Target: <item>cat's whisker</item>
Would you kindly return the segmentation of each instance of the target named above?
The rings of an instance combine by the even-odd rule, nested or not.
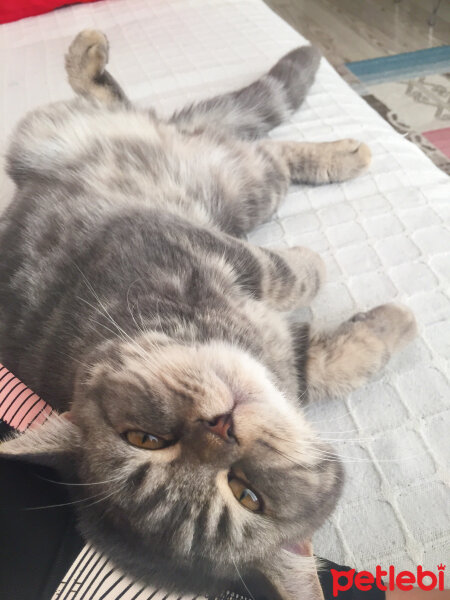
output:
[[[308,422],[313,425],[320,423],[327,422],[331,420],[331,418],[327,418],[323,419],[315,420],[310,419],[309,416],[311,404],[306,404],[302,407],[303,413],[304,411],[306,417],[308,417]],[[344,431],[324,431],[318,433],[335,433],[339,434],[340,433],[356,432],[359,430],[355,428],[350,430]],[[310,386],[306,385],[305,390],[300,395],[297,400],[300,404],[303,397],[310,391]],[[345,418],[345,417],[349,416],[347,412],[347,414],[341,415],[337,417],[333,417],[333,422],[339,419]]]
[[[319,436],[318,438],[320,441],[334,443],[344,443],[357,444],[361,442],[370,442],[374,440],[374,437],[360,438],[326,438]]]
[[[104,492],[103,492],[89,497],[64,503],[55,504],[36,507],[27,507],[22,510],[28,511],[33,510],[39,510],[51,508],[56,508],[60,507],[69,506],[86,502],[94,498],[97,498],[104,495]]]
[[[119,493],[123,490],[124,486],[120,488],[112,491],[111,493],[107,494],[98,500],[84,506],[83,508],[87,508],[104,501],[113,496],[118,494]]]
[[[27,511],[34,510],[39,510],[51,508],[55,508],[74,505],[83,503],[93,499],[98,499],[90,503],[83,506],[83,508],[86,508],[103,501],[121,492],[124,488],[126,482],[121,478],[112,480],[108,480],[107,483],[116,481],[122,479],[122,486],[110,492],[106,493],[105,490],[97,494],[84,498],[78,500],[74,500],[70,502],[36,507],[29,507],[22,509]],[[70,485],[94,485],[101,484],[104,482],[99,482],[91,484],[67,484]],[[56,483],[63,483],[61,482],[55,482]]]
[[[142,278],[139,277],[134,280],[128,287],[126,296],[127,306],[131,317],[139,332],[140,332],[145,335],[145,331],[138,324],[136,320],[132,309],[130,305],[130,299],[129,297],[131,289],[134,284],[142,279]],[[141,323],[142,321],[142,315],[141,317]]]
[[[358,433],[362,430],[360,430],[356,428],[352,428],[354,429],[344,430],[337,430],[333,431],[318,429],[317,431],[319,435],[324,434],[339,434],[356,433],[354,432]]]
[[[305,389],[298,398],[299,405],[300,403],[301,405],[301,401],[308,392],[309,390],[307,385]]]
[[[369,442],[373,441],[374,437],[366,438],[326,438],[322,437],[319,432],[318,438],[314,440],[302,440],[302,444],[317,445],[317,441],[329,442],[334,442],[332,443],[341,442],[347,443],[347,442],[356,444],[362,442]],[[298,444],[298,440],[287,439],[270,432],[270,436],[286,443],[294,445]]]
[[[242,576],[232,555],[232,553],[230,553],[230,555],[231,561],[232,561],[238,576],[242,583],[252,600],[256,600],[255,599],[253,595],[249,589]]]
[[[35,474],[39,479],[50,482],[55,484],[67,486],[82,486],[101,485],[109,483],[113,483],[119,481],[123,481],[123,477],[119,477],[107,480],[87,483],[64,482],[55,480]]]
[[[354,433],[359,431],[359,430],[355,428],[348,430],[332,431],[320,430],[322,429],[317,430],[318,435],[327,434],[341,434]]]
[[[108,327],[104,324],[91,317],[89,319],[90,323],[94,323],[99,326],[102,327],[113,334],[113,335],[117,335],[117,333],[110,328]],[[126,341],[124,337],[120,335],[118,337],[124,341]],[[107,340],[107,338],[103,338],[106,340]]]
[[[128,341],[126,337],[119,331],[115,331],[108,327],[104,324],[90,316],[89,321],[92,323],[94,323],[102,327],[111,333],[115,336],[118,335],[118,337],[124,341]],[[89,302],[85,299],[78,296],[77,299],[84,303],[88,306],[95,310],[98,314],[102,314],[95,305]],[[106,315],[104,315],[114,326],[115,322]],[[107,339],[105,336],[104,338],[106,341]]]
[[[307,470],[311,471],[313,470],[307,466],[309,465],[304,464],[302,461],[296,460],[277,448],[273,447],[271,448],[278,454],[290,462],[296,465],[304,467]]]
[[[137,349],[140,355],[144,360],[148,360],[149,356],[141,346],[128,334],[119,325],[113,318],[100,298],[86,277],[76,263],[74,263],[80,274],[83,278],[87,287],[95,298],[102,309],[104,314],[122,335],[124,335],[129,342]]]
[[[116,332],[115,332],[103,324],[97,321],[93,320],[93,318],[92,317],[88,317],[88,319],[87,323],[90,329],[96,333],[99,337],[105,341],[105,342],[109,340],[110,338],[105,335],[100,334],[97,329],[96,330],[92,324],[94,321],[96,325],[100,325],[102,327],[106,329],[115,335],[117,335]],[[79,301],[83,302],[96,310],[96,307],[95,307],[84,299],[79,296],[74,297]],[[85,365],[89,367],[91,365]]]
[[[317,447],[312,450],[309,449],[305,452],[295,451],[295,455],[307,458],[315,458],[325,460],[329,462],[354,463],[372,463],[373,465],[374,460],[354,456],[342,455],[336,452],[325,450]],[[376,459],[377,462],[394,462],[399,463],[408,460],[419,458],[422,455],[411,455],[413,456],[403,457],[396,459]],[[302,461],[295,460],[294,456],[288,454],[272,446],[273,450],[291,462],[305,466]]]
[[[118,333],[110,328],[106,325],[97,320],[92,317],[89,318],[90,323],[94,323],[99,326],[105,329],[111,333],[115,336],[118,335],[119,338],[125,342],[129,342],[129,339],[120,333]],[[95,306],[90,303],[86,300],[80,297],[77,298],[95,310],[97,310]],[[144,357],[139,351],[138,354],[147,361],[149,357],[147,352]],[[146,352],[142,347],[138,345],[142,352]],[[109,339],[105,336],[102,336],[105,341]],[[144,330],[141,332],[145,334]],[[137,344],[137,342],[134,343]]]
[[[311,405],[304,405],[306,406],[302,407],[303,411],[308,418],[308,423],[313,424],[322,423],[331,421],[334,422],[340,419],[347,418],[351,415],[348,412],[344,414],[327,418],[314,420],[310,418],[309,414]]]
[[[141,323],[141,329],[145,335],[146,331],[143,319],[142,313],[139,307],[139,303],[137,298],[136,301],[136,305],[138,313],[139,318]]]
[[[395,459],[385,459],[375,458],[374,460],[370,459],[366,459],[361,457],[343,456],[336,453],[334,455],[318,454],[315,455],[316,458],[322,458],[322,459],[330,462],[353,463],[368,463],[373,464],[374,462],[381,463],[402,463],[410,460],[414,460],[419,459],[427,453],[423,452],[425,453],[402,457]],[[312,452],[310,456],[315,456]]]
[[[64,352],[60,350],[56,350],[56,353],[61,356],[65,356],[69,358],[73,361],[86,368],[88,368],[90,365],[76,358],[70,354],[66,352]]]

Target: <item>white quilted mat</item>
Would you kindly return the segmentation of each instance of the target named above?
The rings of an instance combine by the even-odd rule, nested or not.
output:
[[[328,283],[306,315],[322,327],[335,324],[362,309],[393,300],[403,302],[415,310],[420,327],[420,338],[390,364],[384,376],[343,402],[327,401],[308,408],[311,418],[327,438],[332,439],[347,462],[347,485],[335,514],[315,537],[315,552],[338,562],[371,570],[378,564],[414,571],[418,563],[436,572],[436,564],[450,560],[450,407],[449,370],[450,348],[450,235],[449,231],[450,181],[420,150],[397,134],[323,61],[316,81],[303,107],[291,120],[273,133],[273,137],[315,141],[354,137],[367,141],[374,154],[369,173],[349,183],[319,187],[293,187],[275,219],[250,236],[255,243],[276,246],[302,244],[319,251],[328,264]],[[258,0],[108,0],[94,4],[70,7],[43,16],[0,27],[0,138],[2,143],[16,121],[30,108],[71,95],[63,70],[63,55],[72,37],[83,27],[103,28],[111,41],[112,52],[110,67],[131,98],[166,112],[190,100],[237,87],[261,75],[284,53],[305,41]],[[9,200],[12,186],[2,175],[0,206]]]

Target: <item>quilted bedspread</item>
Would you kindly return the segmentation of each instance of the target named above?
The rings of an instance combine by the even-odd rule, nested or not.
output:
[[[299,312],[299,317],[314,321],[319,328],[331,327],[358,311],[395,300],[414,309],[420,328],[419,338],[390,363],[384,375],[343,401],[327,400],[308,407],[308,415],[325,438],[331,440],[346,463],[346,486],[336,511],[315,537],[316,554],[363,569],[374,570],[377,564],[415,571],[418,563],[432,570],[450,557],[450,388],[449,384],[450,336],[450,180],[418,148],[404,139],[347,86],[323,58],[316,81],[300,111],[271,134],[278,139],[321,141],[352,137],[365,141],[372,149],[374,159],[367,174],[346,183],[315,187],[293,186],[274,219],[250,235],[252,242],[270,247],[305,245],[321,253],[328,267],[328,282],[310,308]],[[0,27],[0,136],[2,153],[14,123],[31,108],[72,95],[64,75],[63,55],[71,39],[81,28],[102,28],[111,42],[110,68],[132,99],[142,105],[151,105],[164,114],[186,102],[236,88],[258,77],[288,50],[307,42],[258,0],[107,0],[97,3],[72,7]],[[0,179],[0,209],[10,200],[13,186],[2,172]]]

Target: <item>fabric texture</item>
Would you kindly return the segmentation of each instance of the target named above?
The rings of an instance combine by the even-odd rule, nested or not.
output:
[[[449,418],[450,305],[448,279],[450,271],[450,180],[420,150],[397,133],[343,82],[324,59],[315,83],[300,111],[271,135],[277,139],[324,141],[356,136],[371,146],[374,161],[366,174],[350,182],[319,187],[294,186],[273,220],[249,236],[257,244],[279,247],[301,244],[320,252],[328,267],[328,282],[311,307],[298,313],[322,328],[335,325],[355,313],[384,302],[401,301],[414,309],[421,331],[416,341],[394,359],[383,376],[344,401],[324,401],[308,407],[309,418],[346,460],[347,482],[337,510],[315,537],[315,552],[340,563],[374,571],[376,564],[414,571],[418,563],[431,570],[446,559],[450,545]],[[63,54],[79,29],[97,27],[107,32],[111,46],[110,69],[132,99],[142,105],[151,105],[164,114],[185,103],[247,84],[270,68],[279,57],[306,41],[275,15],[259,0],[117,0],[72,7],[0,27],[0,67],[3,104],[0,108],[0,138],[3,143],[15,123],[27,111],[43,103],[72,96],[64,74]],[[12,183],[2,174],[0,184],[0,206],[5,206],[11,197]]]

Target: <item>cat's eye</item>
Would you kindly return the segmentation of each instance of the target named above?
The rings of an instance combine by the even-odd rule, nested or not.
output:
[[[247,486],[247,484],[241,480],[235,477],[231,476],[228,482],[233,494],[242,506],[254,512],[258,512],[262,510],[262,503],[257,494]]]
[[[152,434],[140,431],[128,431],[124,433],[125,439],[132,445],[143,449],[152,450],[158,450],[166,447],[172,444],[173,442],[169,440],[163,438]]]

